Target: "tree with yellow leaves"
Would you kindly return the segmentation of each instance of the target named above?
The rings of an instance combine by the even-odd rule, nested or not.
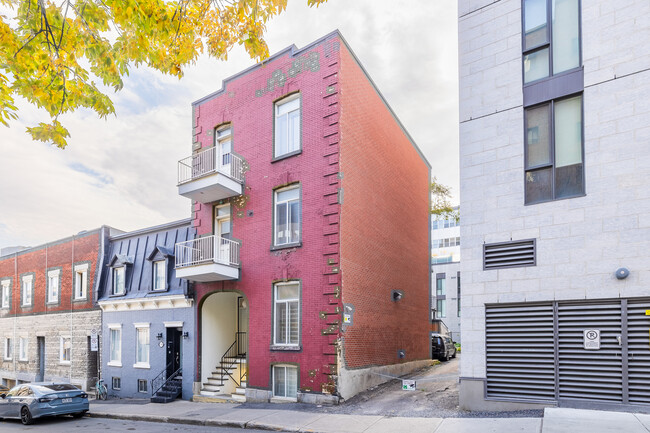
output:
[[[286,10],[287,0],[61,0],[57,2],[48,0],[0,0],[0,5],[12,12],[11,16],[0,14],[0,122],[6,126],[19,114],[14,97],[21,96],[33,105],[46,109],[51,121],[26,129],[33,139],[53,143],[62,149],[67,145],[68,130],[58,120],[60,115],[83,107],[93,109],[101,118],[116,113],[111,99],[97,88],[98,80],[118,92],[123,86],[123,77],[128,74],[130,68],[144,65],[179,78],[183,77],[183,67],[193,64],[202,53],[225,60],[230,49],[237,44],[243,45],[251,57],[260,60],[268,57],[268,47],[263,38],[267,21]],[[328,0],[307,0],[308,6],[316,6]]]

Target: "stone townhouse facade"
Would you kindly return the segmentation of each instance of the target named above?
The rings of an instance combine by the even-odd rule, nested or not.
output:
[[[195,369],[195,347],[196,335],[194,302],[188,281],[177,278],[174,266],[174,244],[192,239],[194,232],[190,218],[117,235],[110,238],[107,257],[98,292],[98,303],[102,311],[102,343],[101,372],[107,386],[109,395],[121,398],[154,398],[154,401],[167,402],[179,397],[187,400],[192,397],[193,381]]]
[[[429,164],[379,92],[338,30],[302,48],[290,47],[224,81],[222,89],[193,103],[193,155],[179,162],[179,193],[193,200],[193,222],[198,238],[176,245],[176,276],[193,282],[197,312],[195,400],[227,397],[251,401],[288,400],[308,402],[335,401],[387,380],[383,375],[408,372],[428,362],[430,321]]]
[[[603,0],[463,0],[459,1],[461,206],[463,210],[461,271],[463,278],[462,316],[463,354],[461,361],[460,406],[467,409],[509,409],[554,406],[649,410],[650,346],[647,335],[650,328],[650,102],[650,3],[644,0],[607,1]]]
[[[40,381],[61,381],[71,383],[87,391],[93,385],[98,375],[98,351],[91,351],[91,335],[93,330],[99,333],[101,326],[101,313],[96,304],[97,286],[103,263],[108,236],[114,229],[104,226],[98,229],[81,232],[76,235],[0,257],[0,334],[2,349],[0,360],[0,378],[3,384],[11,386],[21,383]]]

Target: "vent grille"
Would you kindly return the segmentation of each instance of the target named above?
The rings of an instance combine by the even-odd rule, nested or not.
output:
[[[513,241],[500,243],[484,244],[483,249],[483,266],[484,270],[509,268],[515,267],[532,266],[536,266],[536,243],[535,239],[529,239],[527,240]]]
[[[618,340],[622,338],[621,319],[621,305],[619,300],[609,303],[590,304],[586,303],[565,304],[558,304],[559,374],[559,398],[564,399],[571,399],[621,403],[623,398],[622,381],[622,347]],[[600,350],[584,350],[584,333],[585,329],[600,329]]]
[[[555,400],[554,317],[553,304],[539,305],[499,306],[486,306],[486,358],[487,396],[495,398],[512,398],[530,400]]]
[[[650,300],[646,300],[640,301],[628,301],[627,324],[628,322],[628,370],[629,402],[639,404],[650,404],[650,394],[648,391],[650,388],[650,351],[649,342],[650,316],[646,315],[646,311],[650,310]]]

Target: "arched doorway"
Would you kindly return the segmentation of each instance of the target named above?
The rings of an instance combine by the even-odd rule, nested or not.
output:
[[[248,331],[248,302],[243,294],[236,292],[218,292],[207,296],[201,307],[201,395],[208,396],[224,396],[243,395],[243,391],[247,377]]]

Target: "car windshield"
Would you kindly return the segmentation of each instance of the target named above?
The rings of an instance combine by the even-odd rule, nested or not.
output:
[[[34,385],[34,388],[40,391],[40,392],[63,391],[70,391],[72,390],[77,391],[80,389],[70,384],[49,384],[47,385]]]

